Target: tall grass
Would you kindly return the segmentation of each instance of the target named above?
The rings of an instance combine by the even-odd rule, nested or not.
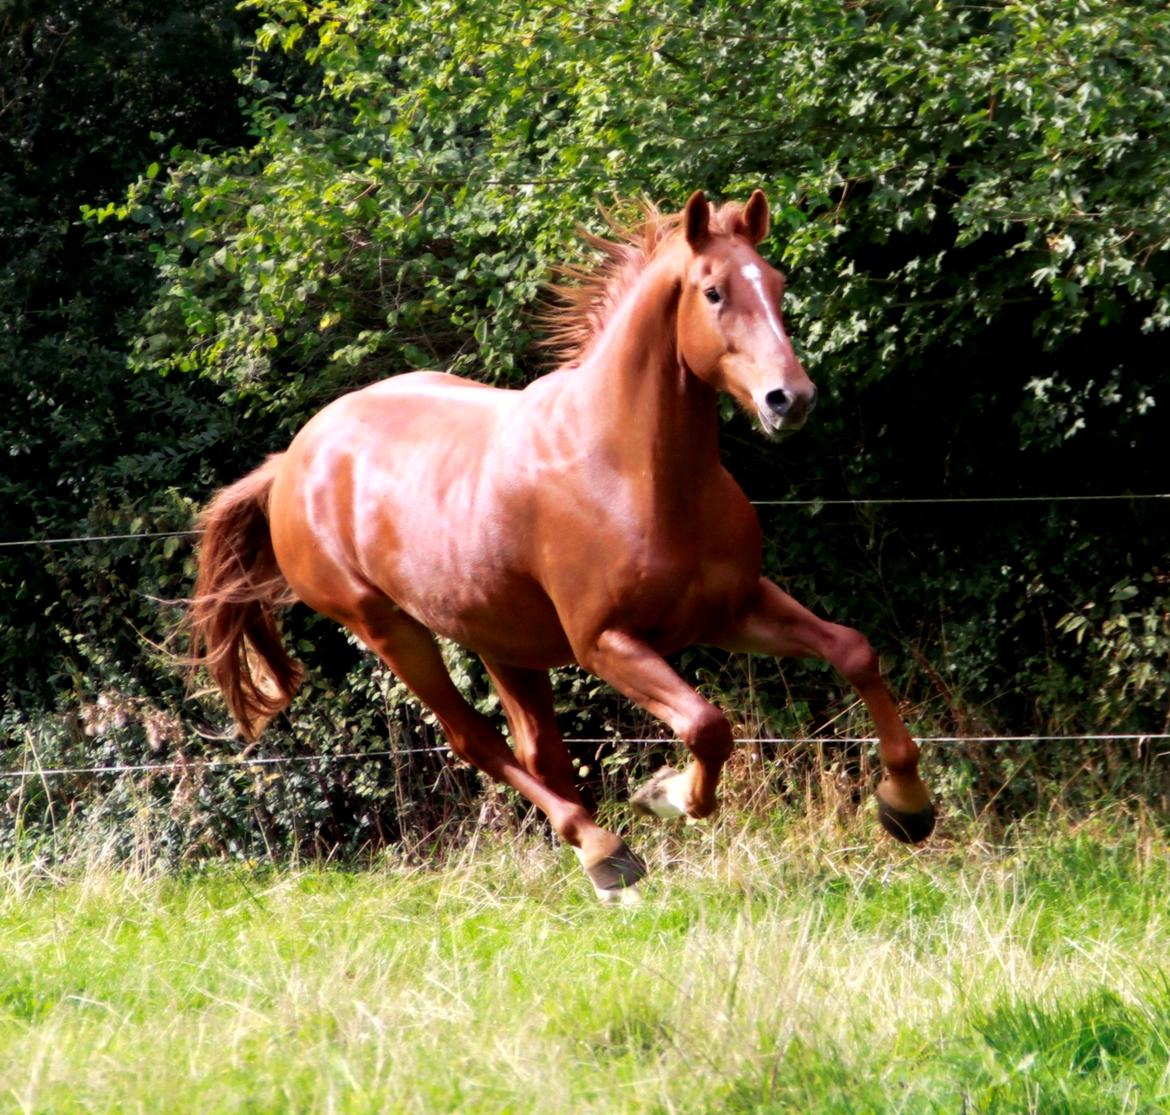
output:
[[[179,875],[85,861],[53,867],[26,854],[4,863],[0,909],[0,1103],[18,1111],[458,1112],[1154,1112],[1170,1108],[1170,924],[1167,847],[1158,828],[1120,812],[1078,826],[1057,818],[1031,822],[992,844],[972,827],[912,854],[878,837],[869,823],[734,811],[706,829],[637,825],[632,838],[654,869],[640,908],[598,907],[572,856],[530,832],[487,831],[441,866],[419,867],[387,855],[367,868],[219,866]]]

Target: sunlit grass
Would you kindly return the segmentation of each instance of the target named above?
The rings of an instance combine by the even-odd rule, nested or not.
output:
[[[1170,1106],[1170,922],[1166,847],[1157,831],[1119,816],[1079,830],[1059,820],[1023,827],[1006,842],[988,844],[973,830],[910,854],[859,823],[754,820],[741,814],[702,830],[638,826],[632,838],[654,869],[640,908],[598,907],[571,855],[532,836],[481,835],[473,849],[440,867],[414,868],[388,857],[367,869],[220,867],[180,877],[79,863],[54,875],[31,858],[6,863],[0,894],[0,1097],[21,1111],[449,1111],[1154,1112]]]

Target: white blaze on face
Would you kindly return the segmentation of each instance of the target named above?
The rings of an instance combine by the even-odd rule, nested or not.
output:
[[[784,330],[771,300],[764,289],[762,272],[758,265],[749,262],[742,267],[741,274],[750,284],[762,303],[768,323],[781,346],[787,350],[791,351],[791,343]]]

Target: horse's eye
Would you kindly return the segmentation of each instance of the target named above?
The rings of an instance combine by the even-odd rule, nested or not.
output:
[[[717,304],[722,301],[722,297],[719,291],[716,287],[710,287],[705,290],[704,294],[708,301],[713,304]]]

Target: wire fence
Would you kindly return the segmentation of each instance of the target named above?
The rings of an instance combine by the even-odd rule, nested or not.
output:
[[[957,497],[889,497],[857,498],[759,499],[750,501],[755,507],[835,507],[940,505],[1101,503],[1107,502],[1158,501],[1170,500],[1170,493],[1110,493],[1106,494],[1008,495]],[[60,545],[135,540],[148,540],[178,537],[198,537],[200,530],[181,530],[101,534],[6,540],[0,540],[0,548],[16,548],[43,545]]]
[[[335,761],[363,761],[419,754],[451,754],[449,746],[441,746],[309,755],[251,757],[243,755],[220,759],[191,759],[179,756],[169,762],[44,768],[36,767],[0,771],[0,779],[17,779],[158,772],[181,773],[184,768],[217,769]],[[1170,493],[1111,493],[1097,494],[1014,495],[953,497],[823,498],[801,499],[751,500],[756,507],[795,507],[1008,504],[1057,504],[1170,500]],[[1135,742],[1139,744],[1170,741],[1170,733],[1085,733],[1058,735],[981,735],[916,737],[916,742],[923,746],[944,745],[1020,743]],[[21,539],[0,541],[0,548],[6,548],[196,537],[202,532],[193,530],[151,531]],[[819,743],[858,745],[878,743],[877,737],[753,737],[736,740],[741,745],[798,746]],[[566,744],[599,745],[621,742],[646,745],[672,742],[668,737],[627,738],[614,736],[589,738],[566,738]]]
[[[395,759],[407,755],[429,754],[452,755],[450,747],[443,745],[425,747],[353,752],[330,752],[307,755],[254,757],[242,755],[219,759],[198,759],[179,756],[169,762],[43,768],[36,766],[0,772],[0,779],[19,779],[131,773],[166,772],[180,775],[190,769],[247,769],[252,767],[305,763]],[[989,735],[914,737],[920,745],[992,743],[1099,742],[1131,742],[1140,744],[1170,742],[1170,733],[1089,733],[1076,735]],[[877,736],[827,737],[744,737],[736,740],[737,745],[778,745],[797,746],[821,743],[858,745],[879,743]],[[571,745],[638,744],[669,744],[676,741],[669,737],[650,737],[634,738],[616,737],[566,738],[564,742]]]
[[[179,530],[175,531],[144,532],[41,538],[34,538],[0,541],[0,547],[28,547],[38,545],[48,545],[103,542],[126,540],[153,539],[176,537],[196,537],[203,532],[196,530]]]

